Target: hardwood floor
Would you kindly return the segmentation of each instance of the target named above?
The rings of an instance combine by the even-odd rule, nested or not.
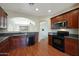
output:
[[[36,44],[32,46],[20,48],[15,49],[10,51],[9,54],[11,56],[67,56],[67,54],[60,51],[54,48],[49,45],[48,46],[48,41],[46,40],[42,40],[41,42]]]

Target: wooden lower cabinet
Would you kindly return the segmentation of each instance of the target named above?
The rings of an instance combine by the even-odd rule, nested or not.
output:
[[[32,44],[38,42],[38,40],[37,36],[32,36],[34,37],[30,36],[29,37],[27,36],[13,36],[9,38],[10,44],[10,49],[14,49],[24,47],[31,45],[34,45]]]
[[[52,35],[48,35],[48,44],[51,45],[52,45]]]
[[[79,39],[78,41],[78,57],[79,55]]]
[[[10,47],[10,49],[13,49],[21,47],[21,42],[25,43],[24,42],[24,41],[21,40],[24,39],[20,36],[11,36],[13,37],[9,37]]]
[[[65,38],[65,52],[70,55],[75,56],[79,55],[78,54],[78,40],[77,39],[69,38]]]
[[[38,31],[35,35],[35,43],[38,43],[38,38],[39,34]]]
[[[9,51],[9,40],[7,39],[5,40],[4,41],[0,43],[0,56],[7,56]]]

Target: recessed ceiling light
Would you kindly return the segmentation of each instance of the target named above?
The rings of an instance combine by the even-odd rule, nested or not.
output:
[[[29,3],[30,6],[31,4],[31,6],[35,4],[33,3]]]
[[[38,11],[40,9],[36,8],[35,10]]]
[[[51,10],[48,10],[48,12],[51,12]]]

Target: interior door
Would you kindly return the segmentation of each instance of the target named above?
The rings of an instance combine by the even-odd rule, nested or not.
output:
[[[47,39],[48,37],[48,26],[46,22],[41,22],[40,24],[40,28],[39,37],[39,41],[44,40],[42,39]]]

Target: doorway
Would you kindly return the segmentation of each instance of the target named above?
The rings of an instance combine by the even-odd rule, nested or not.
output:
[[[42,40],[46,40],[48,37],[48,27],[47,22],[42,22],[40,23],[40,27],[39,38],[39,42]]]

